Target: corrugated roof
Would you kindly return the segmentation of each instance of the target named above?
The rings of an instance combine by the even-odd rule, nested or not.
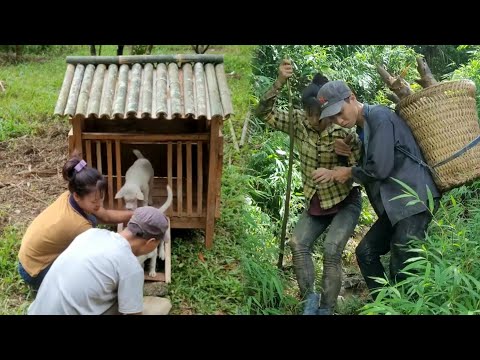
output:
[[[55,109],[55,115],[83,116],[89,118],[102,118],[111,119],[132,117],[136,118],[173,119],[181,118],[210,119],[215,116],[228,118],[233,112],[230,94],[225,74],[222,55],[192,55],[157,55],[109,57],[95,56],[67,57],[67,68]]]

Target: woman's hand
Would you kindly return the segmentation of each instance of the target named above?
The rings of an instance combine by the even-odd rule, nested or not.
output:
[[[331,182],[334,180],[333,175],[334,175],[334,171],[329,169],[323,168],[318,168],[312,172],[313,181],[316,183],[326,183]]]

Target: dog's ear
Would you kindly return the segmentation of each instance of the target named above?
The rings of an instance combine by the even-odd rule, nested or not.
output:
[[[137,191],[136,195],[138,200],[142,201],[144,200],[144,196],[142,192],[141,191]]]
[[[119,199],[124,197],[124,188],[122,187],[117,193],[115,196],[115,199]]]

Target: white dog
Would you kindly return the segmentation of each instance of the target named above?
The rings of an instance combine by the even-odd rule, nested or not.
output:
[[[163,260],[165,260],[165,242],[166,241],[162,240],[159,245],[157,251],[157,248],[151,252],[145,255],[138,256],[137,258],[140,264],[143,266],[145,261],[150,258],[149,272],[149,276],[154,277],[156,276],[156,264],[157,254]],[[167,193],[168,193],[166,202],[158,210],[163,213],[169,208],[172,202],[173,198],[173,194],[171,188],[167,184]]]
[[[152,197],[153,188],[154,170],[149,160],[145,158],[139,150],[134,149],[133,152],[137,156],[137,160],[129,168],[126,173],[124,186],[119,190],[115,196],[115,199],[123,198],[125,202],[125,208],[129,210],[135,210],[137,207],[137,200],[143,201],[142,205],[144,206],[153,204]]]

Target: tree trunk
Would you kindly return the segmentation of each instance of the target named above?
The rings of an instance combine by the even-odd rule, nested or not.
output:
[[[99,51],[98,55],[101,56],[101,53],[102,45],[99,45]]]
[[[92,56],[96,56],[96,50],[95,45],[90,45],[90,55]]]
[[[124,45],[117,45],[117,56],[119,56],[123,55]]]
[[[400,100],[413,93],[408,83],[402,78],[400,76],[394,77],[387,72],[381,65],[377,65],[377,70],[380,75],[382,79],[387,85],[391,91],[393,91]]]
[[[153,48],[153,45],[148,45],[146,51],[146,55],[150,55]]]
[[[425,58],[421,57],[416,57],[417,63],[417,69],[420,75],[421,75],[421,79],[415,80],[418,84],[419,84],[424,88],[437,84],[437,82],[432,73],[427,63]]]

